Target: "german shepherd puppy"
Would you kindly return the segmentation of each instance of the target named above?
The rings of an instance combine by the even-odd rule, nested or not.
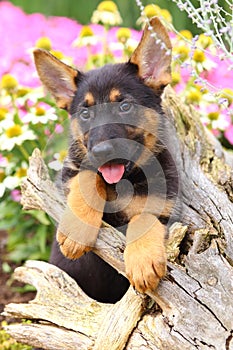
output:
[[[34,51],[35,64],[41,81],[56,100],[58,106],[68,111],[71,115],[70,142],[68,156],[62,171],[62,184],[67,200],[67,206],[59,225],[51,256],[51,262],[71,275],[89,296],[103,302],[115,302],[121,298],[126,291],[130,283],[140,292],[154,290],[166,272],[166,262],[165,241],[167,233],[167,224],[171,215],[178,192],[178,177],[174,162],[166,146],[166,125],[161,106],[161,95],[165,86],[171,81],[170,65],[171,61],[171,45],[166,29],[155,16],[145,28],[141,41],[128,62],[106,66],[83,73],[61,62],[48,52],[40,49]],[[102,220],[122,231],[126,236],[126,248],[124,252],[125,267],[128,280],[103,261],[91,251],[95,244]]]

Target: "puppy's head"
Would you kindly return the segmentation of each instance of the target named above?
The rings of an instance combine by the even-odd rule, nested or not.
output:
[[[154,153],[158,150],[161,109],[160,96],[164,88],[171,80],[170,66],[171,60],[171,44],[165,28],[157,18],[153,18],[145,29],[141,41],[128,62],[114,65],[109,65],[84,73],[62,63],[46,51],[38,49],[34,51],[35,63],[41,81],[56,100],[59,107],[68,110],[71,115],[71,150],[72,154],[82,159],[86,156],[92,167],[99,170],[106,182],[111,183],[117,183],[135,164],[139,165],[147,160],[149,155],[148,151]]]

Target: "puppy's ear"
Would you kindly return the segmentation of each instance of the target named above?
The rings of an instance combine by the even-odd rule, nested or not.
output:
[[[139,76],[143,79],[145,84],[157,90],[162,90],[167,84],[171,82],[171,67],[170,69],[171,61],[171,43],[167,31],[160,21],[157,17],[153,17],[150,21],[150,28],[148,25],[145,27],[143,35],[140,42],[138,46],[130,58],[130,62],[138,66],[138,72]]]
[[[68,110],[77,89],[76,81],[78,75],[78,71],[60,61],[48,52],[47,50],[37,49],[33,51],[36,68],[41,81],[49,92],[50,92],[55,99],[57,103],[58,107]]]

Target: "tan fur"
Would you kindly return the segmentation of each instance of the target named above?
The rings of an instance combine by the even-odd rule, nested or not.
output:
[[[131,199],[126,196],[118,196],[115,190],[108,186],[107,187],[107,201],[112,202],[112,207],[114,211],[120,211],[127,217],[129,221],[136,215],[144,213],[149,213],[154,215],[157,217],[163,216],[161,217],[169,218],[173,209],[174,205],[174,200],[161,197],[154,195],[141,195],[133,196]]]
[[[141,155],[139,157],[136,162],[139,167],[146,163],[149,157],[151,157],[151,153],[156,153],[160,151],[162,146],[158,146],[157,142],[158,140],[157,136],[158,132],[159,116],[157,112],[151,109],[146,109],[144,106],[142,112],[144,116],[143,121],[143,125],[139,125],[139,131],[138,130],[134,128],[132,129],[132,133],[139,132],[140,132],[140,128],[144,129],[143,130],[144,142],[144,148]]]
[[[119,90],[115,88],[113,88],[110,92],[109,96],[109,100],[112,102],[116,102],[119,97],[121,94]]]
[[[130,282],[138,291],[142,293],[155,290],[160,280],[166,273],[166,264],[165,239],[164,240],[166,229],[152,214],[141,214],[143,215],[138,215],[132,218],[128,226],[127,233],[127,245],[124,254],[125,263],[127,276]]]
[[[106,190],[104,181],[100,176],[89,170],[86,170],[81,172],[70,180],[69,187],[70,190],[67,199],[68,208],[72,212],[66,211],[65,215],[62,219],[59,225],[57,235],[57,239],[60,245],[62,253],[67,257],[72,259],[76,259],[94,247],[102,221],[103,212],[106,198]],[[69,219],[75,220],[75,229]]]
[[[46,88],[53,96],[56,99],[58,107],[65,109],[69,109],[72,100],[77,89],[75,79],[78,75],[78,71],[60,61],[48,52],[47,50],[37,49],[33,51],[35,63],[39,77],[42,82]]]
[[[87,92],[84,98],[85,101],[88,106],[89,107],[94,105],[95,104],[95,100],[93,94],[91,92]]]
[[[156,148],[156,142],[157,140],[156,135],[155,135],[148,133],[145,132],[144,137],[144,147],[142,152],[136,162],[136,165],[140,167],[144,165],[151,156],[151,153],[155,153],[154,152]]]
[[[128,206],[124,208],[124,214],[127,215],[128,219],[130,219],[136,215],[143,213],[149,213],[159,217],[159,216],[168,217],[170,216],[174,205],[174,201],[153,195],[149,196],[134,196],[132,200]]]
[[[79,124],[78,123],[76,119],[71,119],[70,124],[71,125],[70,130],[74,139],[78,139],[79,138],[83,139],[83,136],[80,130]]]

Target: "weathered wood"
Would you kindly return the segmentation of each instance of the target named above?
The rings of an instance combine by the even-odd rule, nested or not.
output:
[[[165,122],[170,123],[170,138],[171,149],[180,169],[180,180],[182,184],[183,224],[175,224],[171,230],[171,238],[168,243],[168,255],[170,259],[167,276],[160,284],[156,292],[149,295],[156,303],[148,303],[148,297],[137,294],[131,288],[122,300],[114,306],[98,303],[85,296],[71,279],[58,269],[50,265],[39,262],[27,262],[26,266],[16,270],[16,278],[35,285],[38,291],[36,299],[25,305],[11,304],[5,307],[4,315],[42,320],[39,324],[8,326],[6,330],[18,340],[47,349],[152,349],[165,350],[202,349],[233,350],[233,286],[233,222],[232,157],[224,151],[219,143],[203,127],[195,110],[180,103],[179,99],[170,89],[166,89],[163,105],[167,118]],[[41,208],[58,221],[64,208],[63,200],[51,183],[45,166],[37,150],[32,157],[28,178],[23,187],[24,195],[23,199],[25,208]],[[124,237],[114,229],[104,224],[97,241],[95,252],[124,275],[123,253],[124,247]]]

